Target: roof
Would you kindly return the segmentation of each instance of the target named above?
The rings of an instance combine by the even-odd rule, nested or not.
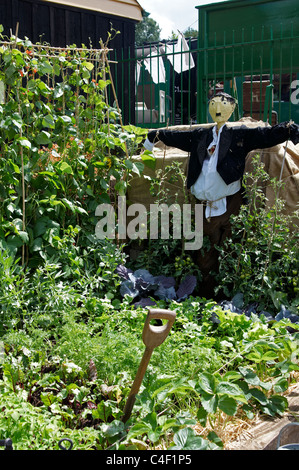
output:
[[[99,12],[110,15],[120,16],[120,17],[132,19],[138,21],[142,21],[143,17],[142,16],[143,9],[137,0],[45,0],[48,2],[66,6],[77,7],[77,8]]]

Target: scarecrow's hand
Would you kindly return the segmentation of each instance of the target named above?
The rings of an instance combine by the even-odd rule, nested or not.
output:
[[[152,151],[154,147],[154,143],[150,142],[150,141],[147,137],[143,145],[146,150]]]
[[[154,140],[156,139],[158,132],[159,131],[150,131],[149,130],[148,135],[144,143],[144,148],[145,146],[146,150],[152,151],[154,147]]]

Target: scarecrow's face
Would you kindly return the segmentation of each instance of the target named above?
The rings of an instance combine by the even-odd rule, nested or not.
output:
[[[225,123],[229,119],[233,112],[235,108],[235,103],[233,103],[229,102],[226,98],[220,97],[215,97],[213,98],[212,98],[209,104],[209,112],[214,122],[216,122],[218,126],[218,128]]]

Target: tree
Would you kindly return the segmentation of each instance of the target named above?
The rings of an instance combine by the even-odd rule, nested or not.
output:
[[[156,42],[160,41],[160,37],[161,29],[156,21],[151,18],[149,18],[149,14],[146,12],[142,21],[136,25],[135,34],[135,41],[137,46],[141,46],[145,43]]]
[[[197,38],[198,36],[198,31],[190,27],[184,31],[184,34],[185,38]]]
[[[190,27],[183,32],[185,38],[197,38],[198,36],[198,31]],[[178,37],[178,32],[176,32],[172,31],[172,33],[170,37],[169,36],[169,40],[176,40]]]

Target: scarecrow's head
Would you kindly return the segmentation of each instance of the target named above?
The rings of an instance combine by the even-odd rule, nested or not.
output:
[[[209,112],[213,120],[213,121],[217,123],[217,127],[220,128],[231,116],[236,106],[236,102],[235,98],[224,92],[220,92],[210,99],[209,104]]]

